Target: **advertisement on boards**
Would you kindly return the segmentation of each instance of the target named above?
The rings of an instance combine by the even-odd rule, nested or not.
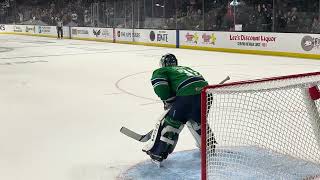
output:
[[[181,31],[180,36],[180,44],[183,45],[191,46],[210,47],[215,47],[217,39],[216,33],[215,32],[205,31]]]

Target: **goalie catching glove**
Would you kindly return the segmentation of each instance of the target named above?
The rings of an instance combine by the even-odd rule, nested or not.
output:
[[[175,121],[168,117],[165,117],[165,118],[161,120],[157,123],[155,128],[152,133],[151,138],[146,144],[142,151],[147,153],[152,159],[157,161],[160,162],[167,158],[168,155],[173,152],[177,143],[179,137],[179,133],[180,133],[184,126],[182,123]]]

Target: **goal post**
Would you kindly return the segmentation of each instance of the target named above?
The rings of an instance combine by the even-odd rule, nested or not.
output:
[[[295,177],[301,178],[314,177],[320,177],[320,118],[319,114],[320,106],[320,94],[319,90],[320,82],[320,72],[309,73],[284,76],[253,80],[214,85],[209,85],[202,90],[201,97],[201,180],[214,179],[232,179],[232,177],[237,177],[234,179],[247,179],[244,177],[257,177],[260,179],[268,179],[271,175],[273,179],[289,179]],[[303,164],[303,168],[298,167]],[[211,145],[216,142],[214,146]],[[255,172],[251,171],[253,168]]]

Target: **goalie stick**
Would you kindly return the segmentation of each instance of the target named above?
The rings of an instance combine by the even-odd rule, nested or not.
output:
[[[147,142],[151,137],[153,130],[150,131],[146,134],[142,134],[142,135],[135,132],[125,127],[121,127],[120,132],[127,136],[132,138],[138,141],[143,142]],[[163,114],[157,119],[161,119],[160,120],[164,118],[169,111],[171,109],[167,109],[167,110],[163,112]],[[219,84],[222,84],[231,79],[230,78],[228,75],[226,78],[222,80]]]
[[[153,130],[150,131],[146,134],[142,135],[135,132],[125,127],[121,127],[120,132],[126,135],[127,136],[132,138],[138,141],[143,142],[147,142],[151,137],[151,133],[152,135]],[[162,120],[166,115],[170,109],[167,109],[167,110],[163,112],[163,113],[158,119]]]
[[[145,142],[149,140],[153,131],[154,130],[149,131],[147,134],[143,135],[137,133],[125,127],[121,127],[120,132],[126,135],[127,136],[132,138],[136,140],[141,142]]]

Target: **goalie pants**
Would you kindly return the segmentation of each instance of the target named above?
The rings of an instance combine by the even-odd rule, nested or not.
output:
[[[174,120],[180,121],[181,123],[185,124],[188,120],[192,119],[194,121],[198,123],[200,123],[201,119],[201,97],[199,93],[198,95],[184,96],[177,96],[170,110],[169,111],[167,116],[168,116]]]

